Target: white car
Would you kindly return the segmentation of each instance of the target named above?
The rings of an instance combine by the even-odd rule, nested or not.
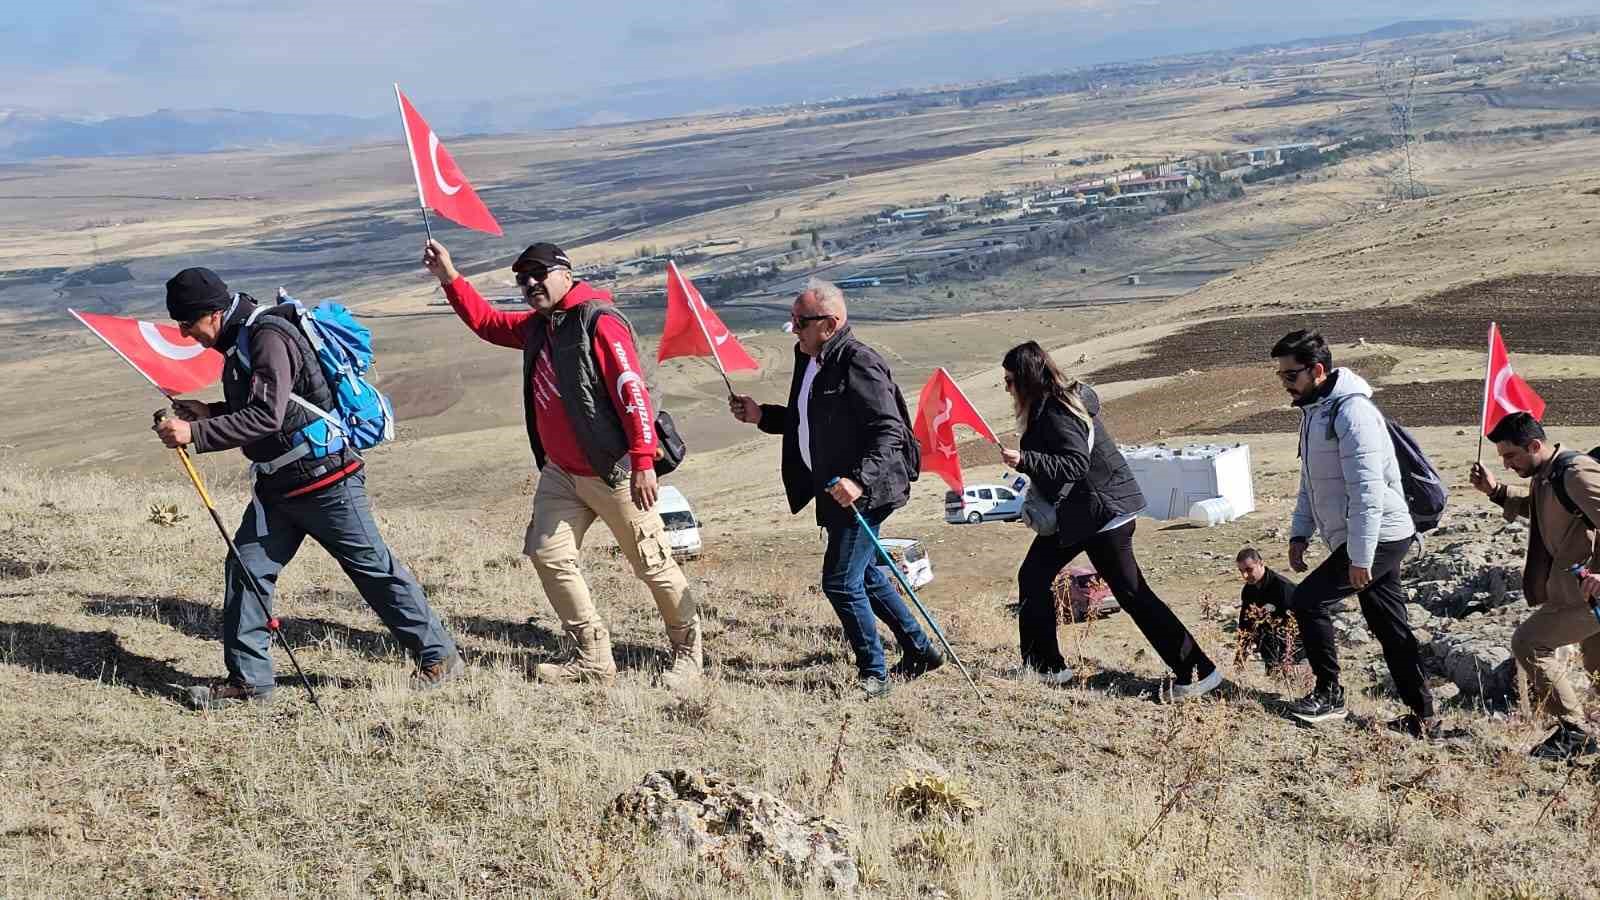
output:
[[[701,554],[703,547],[699,522],[686,498],[675,486],[666,485],[660,488],[655,509],[662,520],[672,556],[679,559],[695,559]]]
[[[915,589],[931,582],[933,578],[931,562],[923,545],[918,540],[898,538],[881,538],[880,542],[898,564],[908,583]],[[878,568],[893,582],[898,585],[893,573],[887,565],[880,564]]]
[[[945,522],[952,524],[966,523],[975,525],[985,521],[1020,521],[1027,479],[1019,475],[1010,484],[971,484],[965,486],[963,492],[947,491],[945,495]]]

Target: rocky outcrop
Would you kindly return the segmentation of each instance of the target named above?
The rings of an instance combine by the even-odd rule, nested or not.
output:
[[[657,829],[703,857],[727,859],[734,856],[760,860],[793,883],[853,892],[861,880],[852,848],[853,837],[847,826],[822,816],[806,816],[771,794],[745,787],[713,772],[660,769],[645,776],[641,784],[618,796],[613,803],[613,812],[635,823]]]

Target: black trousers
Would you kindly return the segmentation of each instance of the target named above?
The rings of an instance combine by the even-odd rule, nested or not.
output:
[[[1402,699],[1417,715],[1427,718],[1434,716],[1434,705],[1421,668],[1419,646],[1410,627],[1406,608],[1407,596],[1400,579],[1401,564],[1413,541],[1409,539],[1378,543],[1368,587],[1358,592],[1349,582],[1350,560],[1345,546],[1340,546],[1296,587],[1292,603],[1307,657],[1320,688],[1338,683],[1341,672],[1332,620],[1332,607],[1339,600],[1357,593],[1365,622],[1382,647],[1387,665]]]
[[[1137,523],[1131,522],[1111,531],[1099,533],[1075,545],[1062,547],[1054,536],[1036,536],[1018,572],[1020,649],[1024,664],[1041,672],[1055,672],[1067,667],[1057,644],[1058,608],[1051,588],[1056,575],[1081,553],[1085,552],[1120,604],[1180,682],[1190,682],[1197,672],[1207,676],[1215,666],[1183,624],[1149,586],[1133,554],[1132,539]]]

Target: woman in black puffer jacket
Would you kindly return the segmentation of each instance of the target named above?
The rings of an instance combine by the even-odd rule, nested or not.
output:
[[[1073,677],[1057,645],[1057,606],[1052,586],[1057,574],[1081,553],[1085,552],[1118,601],[1174,674],[1173,699],[1184,699],[1209,692],[1221,683],[1221,674],[1184,625],[1148,585],[1133,554],[1132,539],[1145,499],[1114,439],[1099,420],[1100,402],[1093,389],[1063,375],[1038,342],[1029,341],[1010,350],[1003,359],[1006,387],[1014,400],[1021,450],[1001,449],[1005,463],[1030,478],[1029,490],[1055,502],[1057,531],[1036,536],[1019,570],[1019,626],[1023,672],[1030,670],[1050,683],[1064,683]]]

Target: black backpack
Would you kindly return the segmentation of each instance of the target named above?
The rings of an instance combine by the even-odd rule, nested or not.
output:
[[[1432,530],[1438,525],[1448,501],[1448,491],[1438,473],[1408,430],[1383,414],[1380,407],[1379,412],[1383,419],[1392,443],[1400,472],[1404,496],[1416,531],[1420,534]],[[1327,440],[1335,440],[1335,416],[1347,397],[1337,401],[1329,415],[1327,434]]]
[[[1582,453],[1575,450],[1564,450],[1557,454],[1552,462],[1548,482],[1560,504],[1569,514],[1583,519],[1588,528],[1592,529],[1596,526],[1586,513],[1579,508],[1569,495],[1565,482],[1565,478]],[[1600,446],[1589,450],[1586,454],[1600,462]]]

